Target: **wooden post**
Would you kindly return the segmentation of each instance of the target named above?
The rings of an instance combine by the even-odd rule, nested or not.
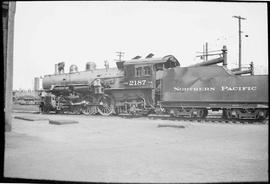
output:
[[[227,67],[227,47],[224,45],[222,49],[222,53],[224,61],[223,59],[223,66],[226,67]]]
[[[5,114],[5,131],[11,131],[11,123],[12,101],[13,79],[13,51],[14,29],[14,19],[15,15],[16,3],[14,2],[4,2],[2,3],[2,7],[3,33],[4,59],[4,78],[5,100],[5,106],[4,110]]]

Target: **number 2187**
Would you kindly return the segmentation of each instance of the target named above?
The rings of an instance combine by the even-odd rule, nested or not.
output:
[[[129,82],[129,86],[138,86],[145,85],[146,84],[146,80],[132,80],[130,81]]]

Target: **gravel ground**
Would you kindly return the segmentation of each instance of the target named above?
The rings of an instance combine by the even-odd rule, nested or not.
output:
[[[39,106],[37,105],[27,105],[13,104],[12,107],[13,111],[39,111]]]
[[[112,117],[68,115],[47,115],[31,114],[31,116],[47,117],[53,120],[67,119],[79,121],[79,124],[59,125],[53,125],[45,121],[27,121],[13,118],[12,125],[12,132],[6,133],[4,172],[5,177],[60,180],[69,181],[114,182],[197,182],[231,182],[268,181],[268,124],[263,125],[208,123],[178,122],[165,120],[150,120],[142,118],[134,119],[125,119],[118,117]],[[181,125],[186,128],[168,127],[159,127],[159,125]],[[25,115],[29,116],[29,114],[17,113],[12,116]]]

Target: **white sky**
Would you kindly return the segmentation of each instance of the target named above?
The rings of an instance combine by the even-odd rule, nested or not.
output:
[[[131,2],[123,1],[87,2],[57,1],[55,2],[16,2],[14,46],[14,66],[13,89],[33,89],[34,77],[54,73],[54,64],[64,61],[66,64],[65,69],[67,73],[71,64],[76,64],[80,71],[85,69],[86,62],[96,62],[98,68],[104,68],[104,60],[108,60],[111,68],[116,66],[114,59],[118,58],[115,52],[120,51],[125,52],[124,59],[130,59],[138,55],[145,57],[152,52],[157,58],[170,54],[174,55],[183,67],[200,61],[196,58],[197,52],[202,51],[204,42],[208,42],[209,51],[221,49],[223,45],[227,45],[229,69],[237,67],[238,59],[238,20],[231,16],[239,15],[248,19],[242,21],[243,38],[242,43],[242,65],[248,65],[252,60],[255,65],[255,74],[268,74],[268,41],[267,18],[267,3],[221,2],[171,2],[135,1]],[[246,33],[250,37],[243,37]]]

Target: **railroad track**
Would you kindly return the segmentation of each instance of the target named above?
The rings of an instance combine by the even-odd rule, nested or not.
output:
[[[221,115],[217,114],[210,114],[205,118],[204,119],[198,118],[179,117],[172,117],[169,115],[164,114],[162,115],[151,114],[147,116],[145,115],[137,115],[123,114],[119,114],[115,116],[117,116],[123,118],[131,119],[133,118],[137,118],[154,119],[161,120],[180,121],[185,121],[203,123],[219,123],[238,124],[266,124],[268,125],[269,120],[268,118],[263,121],[260,122],[260,121],[245,119],[241,120],[230,120],[222,118],[221,119]],[[63,113],[66,115],[74,115],[76,114],[68,113]],[[54,113],[53,113],[50,115],[58,115]],[[97,115],[92,115],[95,116]],[[109,117],[111,116],[106,116]]]
[[[203,119],[199,118],[178,117],[172,117],[168,115],[147,115],[149,116],[135,115],[121,114],[117,116],[119,116],[123,118],[141,118],[154,119],[161,120],[180,121],[186,121],[202,123],[219,123],[238,124],[268,124],[268,119],[265,120],[261,122],[247,119],[239,120],[230,120],[222,118],[216,115],[210,115]]]

